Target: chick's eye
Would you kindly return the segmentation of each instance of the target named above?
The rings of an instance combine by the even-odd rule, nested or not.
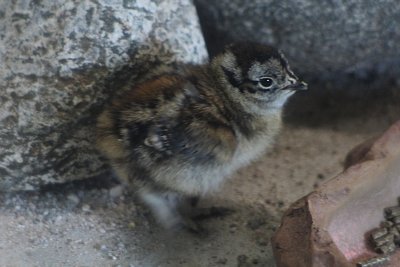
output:
[[[262,87],[267,88],[271,87],[273,84],[273,79],[272,79],[268,77],[264,77],[266,78],[261,78],[259,81],[259,83]]]

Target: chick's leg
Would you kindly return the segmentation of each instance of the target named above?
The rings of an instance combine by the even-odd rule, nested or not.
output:
[[[182,220],[180,215],[177,210],[176,197],[168,194],[152,191],[145,190],[139,193],[141,199],[151,210],[153,214],[159,223],[165,228],[170,229],[176,228],[180,225]]]
[[[187,197],[181,201],[180,211],[182,214],[195,221],[214,218],[219,217],[224,217],[234,212],[232,209],[224,207],[214,207],[216,206],[208,207],[198,207],[199,197]]]
[[[192,232],[199,233],[203,233],[203,228],[193,221],[190,217],[186,216],[186,212],[182,213],[182,204],[186,201],[183,201],[185,198],[176,193],[169,193],[153,191],[147,191],[149,190],[140,192],[140,197],[143,202],[150,208],[153,214],[157,220],[164,228],[172,230],[186,229]]]

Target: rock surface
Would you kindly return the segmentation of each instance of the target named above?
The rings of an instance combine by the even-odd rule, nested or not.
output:
[[[395,78],[400,72],[400,32],[397,26],[400,22],[400,8],[396,0],[372,1],[359,1],[355,0],[345,1],[291,0],[287,1],[271,0],[257,0],[253,1],[227,0],[216,1],[210,0],[195,0],[196,4],[207,43],[212,52],[219,49],[223,42],[229,42],[233,40],[251,40],[273,44],[283,50],[291,63],[299,73],[308,74],[314,77],[330,79],[337,82],[339,74],[350,74],[364,80],[370,80],[376,78],[373,74],[391,73]]]
[[[358,158],[358,164],[355,160],[352,165],[341,174],[327,182],[310,194],[294,203],[284,215],[281,225],[273,239],[273,245],[274,253],[278,267],[316,267],[322,266],[327,267],[336,266],[340,267],[353,266],[357,262],[376,255],[369,243],[367,233],[378,226],[383,219],[383,208],[397,205],[400,189],[400,120],[375,141],[361,148],[370,147],[367,152],[359,153],[360,150],[354,150],[352,159]],[[390,266],[400,266],[400,251],[391,258]]]
[[[109,99],[119,82],[116,77],[138,77],[157,64],[172,64],[178,62],[200,63],[208,56],[198,22],[195,8],[189,0],[162,1],[158,0],[144,1],[134,1],[130,0],[116,1],[101,0],[97,1],[50,1],[22,0],[20,1],[0,1],[0,126],[0,191],[10,190],[33,189],[43,184],[63,182],[97,175],[105,171],[104,163],[94,147],[93,127],[95,117],[104,102]]]

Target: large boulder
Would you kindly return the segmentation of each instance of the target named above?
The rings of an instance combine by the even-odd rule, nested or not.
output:
[[[198,22],[196,11],[190,0],[162,1],[158,0],[140,1],[127,0],[115,1],[104,0],[90,1],[56,0],[21,0],[0,2],[0,152],[0,191],[34,189],[44,184],[56,183],[97,176],[105,171],[105,165],[94,146],[94,125],[95,119],[102,106],[118,88],[121,81],[115,78],[138,78],[145,74],[147,70],[161,64],[171,64],[180,62],[200,63],[208,57]]]
[[[398,26],[400,22],[400,6],[396,0],[375,1],[371,0],[362,1],[354,0],[345,1],[291,0],[286,1],[276,0],[255,0],[251,1],[233,0],[195,0],[206,40],[212,53],[219,49],[224,42],[230,42],[234,40],[250,40],[273,44],[283,50],[291,63],[301,74],[336,82],[347,77],[370,81],[378,76],[383,79],[397,77],[400,73],[400,31]]]

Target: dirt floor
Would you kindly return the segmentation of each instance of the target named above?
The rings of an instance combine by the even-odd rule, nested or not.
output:
[[[308,193],[321,183],[341,172],[345,155],[353,147],[364,140],[381,132],[396,119],[400,118],[399,105],[393,98],[370,97],[368,101],[362,96],[348,96],[344,99],[331,99],[329,94],[319,95],[314,93],[315,97],[300,96],[289,104],[285,118],[285,126],[274,148],[260,160],[241,170],[227,183],[222,192],[201,202],[202,207],[219,206],[232,208],[235,212],[228,216],[204,220],[203,224],[209,231],[209,235],[200,237],[187,232],[169,233],[157,226],[147,210],[137,202],[131,192],[112,182],[106,182],[102,179],[50,187],[40,192],[8,193],[0,195],[0,266],[133,266],[138,267],[173,266],[274,266],[270,238],[279,224],[282,213],[292,202]]]

